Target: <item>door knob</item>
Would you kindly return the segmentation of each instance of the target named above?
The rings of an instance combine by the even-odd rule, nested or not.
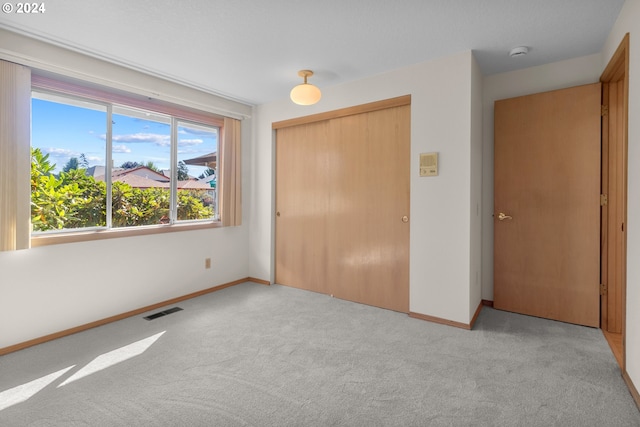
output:
[[[401,219],[403,223],[407,223],[409,219],[408,216],[407,217],[406,215],[401,218]]]
[[[501,212],[498,215],[498,220],[500,221],[507,220],[511,220],[512,218],[512,216],[507,215]]]

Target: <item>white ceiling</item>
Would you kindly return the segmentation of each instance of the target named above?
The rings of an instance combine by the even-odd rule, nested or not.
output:
[[[45,2],[46,12],[36,15],[0,14],[0,27],[87,53],[109,61],[168,78],[249,104],[260,104],[287,97],[291,87],[300,82],[297,71],[308,67],[317,73],[308,81],[322,88],[472,49],[484,75],[528,67],[599,52],[625,0],[182,0],[58,0]],[[510,58],[507,53],[513,46],[530,46],[531,52],[524,57]]]

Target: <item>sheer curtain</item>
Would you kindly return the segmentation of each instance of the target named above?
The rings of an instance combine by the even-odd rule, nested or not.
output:
[[[0,60],[0,251],[23,249],[30,247],[30,130],[31,98],[31,73],[29,68],[16,64]]]
[[[220,204],[220,211],[221,221],[223,226],[234,226],[241,225],[242,220],[241,197],[241,121],[230,118],[225,118],[219,150],[220,152],[220,186],[219,190]]]

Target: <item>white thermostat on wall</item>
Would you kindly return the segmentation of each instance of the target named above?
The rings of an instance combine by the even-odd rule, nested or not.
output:
[[[420,177],[433,176],[438,176],[438,155],[437,151],[432,153],[420,153]]]

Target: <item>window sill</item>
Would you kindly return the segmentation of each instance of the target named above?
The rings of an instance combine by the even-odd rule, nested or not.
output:
[[[82,242],[102,240],[125,237],[139,236],[206,229],[218,228],[222,226],[220,221],[207,221],[209,222],[165,225],[123,228],[123,229],[76,231],[67,233],[45,234],[31,237],[31,248],[58,244]]]

